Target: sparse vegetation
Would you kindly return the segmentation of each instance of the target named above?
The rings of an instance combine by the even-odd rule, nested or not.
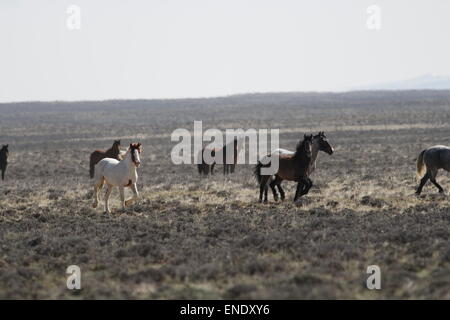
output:
[[[420,198],[415,197],[415,160],[421,149],[436,144],[450,144],[450,91],[412,91],[408,92],[360,92],[341,94],[270,94],[233,96],[228,98],[155,101],[117,101],[70,103],[25,103],[0,105],[0,143],[9,143],[9,164],[6,180],[0,184],[0,298],[12,299],[59,298],[129,298],[170,299],[225,298],[238,299],[407,298],[450,298],[450,199],[428,184]],[[193,120],[203,120],[203,128],[281,128],[280,147],[293,149],[300,136],[324,130],[336,152],[331,156],[321,153],[318,160],[318,168],[312,177],[315,183],[308,196],[296,204],[292,203],[296,185],[288,182],[284,184],[288,199],[282,203],[274,203],[271,194],[268,205],[258,204],[258,187],[252,176],[252,166],[237,165],[235,174],[223,177],[220,166],[212,178],[201,177],[195,166],[173,166],[170,159],[170,132],[179,127],[192,130]],[[138,185],[142,198],[140,203],[121,213],[116,189],[111,197],[112,215],[91,208],[92,182],[89,178],[89,155],[94,149],[107,149],[115,139],[121,139],[124,146],[138,140],[143,143]],[[67,291],[65,269],[72,264],[80,265],[82,273],[82,291],[78,292]],[[366,267],[373,264],[380,265],[382,273],[382,290],[372,292],[365,287]],[[438,178],[445,190],[450,190],[448,179],[442,173]]]

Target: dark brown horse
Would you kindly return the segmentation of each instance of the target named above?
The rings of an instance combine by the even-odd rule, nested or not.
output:
[[[315,171],[317,158],[319,151],[322,151],[330,155],[334,154],[334,148],[330,145],[324,132],[319,132],[317,135],[313,136],[311,162],[308,169],[308,176],[312,174]],[[278,179],[271,179],[270,185],[275,201],[279,200],[278,199],[278,195],[276,192],[276,188],[278,188],[281,198],[284,201],[285,195],[284,191],[281,186],[281,181]],[[272,152],[271,156],[278,154],[294,154],[294,152],[283,149],[277,149]],[[308,189],[305,194],[306,195],[309,191],[312,185],[312,182],[309,178],[310,185]]]
[[[235,167],[237,163],[237,147],[238,141],[236,137],[232,143],[228,144],[233,147],[233,161],[227,161],[226,156],[227,158],[227,147],[228,145],[224,145],[223,148],[216,148],[210,149],[211,157],[215,157],[217,153],[217,155],[223,157],[223,174],[225,175],[230,173],[234,173]],[[199,155],[202,159],[202,163],[197,165],[198,170],[199,174],[208,175],[211,171],[211,175],[215,174],[214,173],[214,168],[217,162],[210,163],[212,164],[207,164],[204,158],[204,152],[206,148],[205,146]]]
[[[225,175],[230,173],[234,173],[235,167],[237,163],[237,157],[238,151],[237,149],[238,141],[235,137],[233,143],[226,145],[222,148],[223,158],[223,174]],[[227,163],[227,148],[228,146],[233,147],[233,161],[228,161]]]
[[[201,164],[197,164],[198,171],[200,175],[202,174],[206,176],[211,172],[211,175],[215,174],[213,172],[215,164],[215,162],[214,162],[211,164],[206,163],[204,156],[204,152],[206,148],[207,147],[204,147],[199,155],[200,158],[201,156],[202,162]],[[215,148],[211,150],[211,156],[214,157],[217,149]]]
[[[273,178],[272,175],[261,175],[261,167],[269,167],[270,164],[263,165],[260,161],[255,167],[254,174],[258,181],[260,186],[260,194],[259,201],[263,203],[263,192],[264,194],[264,203],[267,203],[268,185],[274,178],[278,185],[282,180],[294,181],[298,183],[294,199],[294,203],[300,197],[307,193],[312,186],[312,182],[309,178],[309,174],[308,169],[310,165],[312,156],[312,143],[313,135],[304,135],[304,139],[297,144],[296,151],[292,154],[279,154],[279,167]],[[284,191],[281,190],[283,199],[284,197]]]
[[[3,145],[1,150],[0,151],[0,166],[2,178],[3,181],[4,179],[6,170],[8,162],[7,161],[9,155],[8,146],[9,145]]]
[[[111,158],[116,159],[120,161],[121,160],[120,153],[120,140],[115,140],[111,148],[106,151],[97,150],[90,154],[90,178],[94,178],[94,169],[96,164],[100,161],[105,158]]]

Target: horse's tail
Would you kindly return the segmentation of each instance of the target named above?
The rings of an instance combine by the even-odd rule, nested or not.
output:
[[[258,162],[255,166],[253,172],[255,177],[259,184],[260,184],[262,179],[261,172],[261,167],[263,166],[261,162],[259,160]]]
[[[419,155],[417,159],[417,168],[416,175],[417,179],[421,179],[423,177],[426,167],[425,163],[424,162],[424,154],[426,150],[425,148]]]
[[[95,164],[94,154],[91,154],[90,159],[90,169],[89,174],[90,172],[90,177],[91,179],[94,178],[95,166],[96,162]]]

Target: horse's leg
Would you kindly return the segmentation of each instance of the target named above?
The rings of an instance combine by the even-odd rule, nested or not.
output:
[[[423,187],[430,177],[428,170],[427,172],[423,178],[422,178],[419,186],[416,192],[417,195],[420,195],[422,191]]]
[[[133,200],[134,198],[134,202],[135,201],[139,199],[139,194],[138,192],[136,183],[134,184],[133,184],[131,188],[134,195]]]
[[[294,200],[295,203],[297,200],[302,194],[303,189],[305,185],[305,181],[304,180],[300,180],[302,181],[298,182],[295,195]]]
[[[280,197],[282,201],[285,200],[285,193],[281,186],[281,182],[283,181],[280,177],[275,175],[275,178],[273,182],[274,183],[275,191],[277,187],[278,189],[279,194],[280,192]]]
[[[95,158],[93,154],[91,154],[90,159],[90,177],[91,179],[94,178]]]
[[[310,178],[307,178],[303,179],[303,186],[298,196],[298,197],[302,197],[302,196],[307,194],[312,186],[312,180],[308,179]]]
[[[6,169],[2,168],[2,180],[4,180],[5,174],[5,170]]]
[[[312,180],[308,178],[306,179],[307,183],[305,186],[305,188],[302,192],[300,196],[302,196],[308,194],[308,193],[311,188],[313,184]]]
[[[120,197],[122,208],[122,210],[125,210],[125,193],[124,188],[125,187],[121,186],[119,188]]]
[[[205,175],[205,170],[206,172],[205,165],[203,164],[201,164],[199,168],[199,171],[200,175]]]
[[[439,192],[440,193],[444,193],[444,191],[442,187],[437,183],[436,178],[438,170],[436,168],[435,170],[431,170],[430,175],[430,181],[438,188]]]
[[[275,187],[276,185],[276,181],[274,180],[272,180],[269,185],[270,185],[270,187],[272,191],[274,199],[274,201],[278,201],[278,195]]]
[[[107,183],[107,187],[105,195],[105,211],[106,213],[110,213],[109,203],[109,199],[112,189],[112,185],[108,184]]]
[[[264,190],[264,203],[268,203],[268,188],[267,183]]]
[[[261,177],[260,188],[260,193],[259,202],[262,203],[263,201],[263,193],[265,193],[267,189],[267,183],[270,176],[263,176]],[[265,202],[267,202],[267,193],[265,199],[264,203]]]
[[[99,179],[100,180],[95,181],[94,186],[93,202],[92,207],[95,208],[98,206],[99,199],[98,195],[98,191],[103,187],[103,178]]]
[[[133,197],[130,199],[126,201],[125,200],[125,205],[128,206],[130,205],[139,198],[139,194],[137,188],[136,183],[135,183],[131,185],[131,189],[133,193]]]
[[[214,175],[214,171],[215,161],[211,166],[211,175]]]
[[[97,207],[99,199],[98,198],[98,186],[94,184],[93,200],[92,207],[95,208]]]
[[[281,186],[281,180],[277,185],[280,195],[281,200],[284,201],[285,199],[285,193],[282,187]]]
[[[264,185],[261,180],[260,187],[259,202],[262,203],[263,201],[263,199]]]
[[[265,179],[263,179],[264,183],[264,203],[268,203],[268,185],[271,178],[271,176],[265,176]]]

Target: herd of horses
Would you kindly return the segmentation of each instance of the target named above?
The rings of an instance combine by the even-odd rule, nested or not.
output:
[[[281,185],[284,180],[296,182],[297,184],[294,201],[307,194],[314,183],[309,176],[315,171],[318,153],[322,151],[331,156],[334,152],[334,148],[330,145],[324,132],[320,132],[315,135],[305,135],[297,144],[295,151],[291,151],[284,149],[276,149],[255,165],[253,172],[259,186],[259,202],[268,203],[268,190],[270,186],[275,201],[285,200],[285,193]],[[106,183],[105,210],[109,214],[109,197],[113,187],[119,187],[122,208],[131,204],[139,198],[137,187],[137,168],[141,165],[140,156],[142,149],[141,143],[131,143],[126,151],[121,151],[121,140],[115,140],[111,148],[105,151],[97,150],[91,153],[90,157],[89,176],[94,180],[93,207],[96,208],[98,204],[98,193]],[[420,195],[425,184],[429,180],[437,187],[440,193],[444,192],[443,188],[437,183],[436,178],[439,168],[450,172],[450,147],[438,145],[423,150],[418,156],[416,166],[417,178],[421,180],[415,194]],[[213,157],[220,152],[223,156],[223,175],[234,173],[237,162],[238,148],[238,141],[236,137],[233,142],[220,148],[210,149],[203,148],[200,155],[202,161],[197,166],[199,174],[206,176],[214,173],[215,162],[209,165],[205,159],[206,150]],[[3,181],[5,178],[5,174],[8,163],[9,150],[7,145],[3,145],[0,151],[0,167]],[[278,157],[278,169],[275,174],[267,175],[262,174],[261,168],[270,167],[270,162],[273,157]],[[128,186],[134,194],[131,199],[125,200],[125,191]],[[227,161],[227,148],[233,148],[233,161]]]

